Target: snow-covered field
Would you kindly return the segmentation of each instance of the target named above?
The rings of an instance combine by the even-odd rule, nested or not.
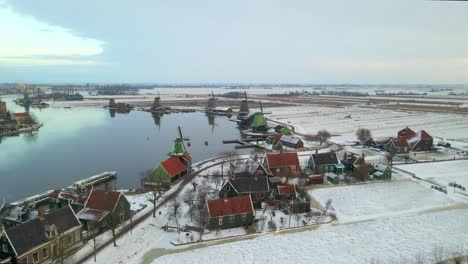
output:
[[[310,190],[309,194],[324,207],[328,199],[332,199],[332,205],[337,215],[337,218],[340,223],[354,221],[364,220],[394,215],[399,215],[411,212],[416,212],[449,205],[455,203],[442,193],[431,189],[417,182],[411,181],[394,181],[390,182],[384,182],[365,184],[324,188]]]
[[[153,264],[176,263],[189,262],[193,264],[246,263],[292,263],[353,264],[372,263],[375,259],[382,263],[416,263],[417,255],[422,254],[427,258],[432,256],[434,248],[443,247],[446,252],[462,247],[468,251],[468,238],[466,234],[467,228],[468,210],[454,210],[416,215],[343,225],[327,225],[316,230],[290,234],[269,235],[250,240],[218,245],[186,252],[163,256],[154,260]]]
[[[407,126],[416,131],[423,129],[433,136],[445,138],[468,139],[468,126],[467,117],[459,114],[419,112],[408,112],[377,109],[364,108],[357,106],[353,106],[341,108],[300,105],[302,106],[280,107],[267,109],[273,113],[267,116],[269,118],[294,125],[298,128],[298,132],[314,134],[321,129],[326,129],[335,135],[341,136],[333,138],[339,143],[345,141],[356,141],[355,131],[359,128],[369,128],[375,137],[391,136],[396,136],[398,131]],[[351,115],[351,119],[344,118],[348,115]]]
[[[417,177],[433,180],[438,183],[444,185],[448,185],[449,182],[455,182],[464,186],[468,189],[468,174],[466,173],[468,170],[468,160],[460,160],[456,161],[436,162],[432,163],[412,164],[403,165],[397,166],[400,168],[410,172],[415,173]]]

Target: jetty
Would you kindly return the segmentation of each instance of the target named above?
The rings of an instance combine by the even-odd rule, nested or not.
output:
[[[259,138],[238,139],[230,140],[223,140],[222,143],[225,144],[238,144],[234,147],[237,149],[252,148],[263,148],[265,147],[252,143],[253,142],[264,141],[265,139],[261,137],[257,137]]]
[[[104,172],[84,179],[79,181],[74,182],[69,188],[74,189],[77,193],[81,193],[89,191],[89,190],[95,186],[100,184],[114,179],[117,178],[117,174],[116,170],[111,172]]]

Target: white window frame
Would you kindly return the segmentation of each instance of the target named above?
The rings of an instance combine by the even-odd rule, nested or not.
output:
[[[244,213],[242,214],[241,215],[241,219],[244,223],[246,220],[247,216],[248,215]]]
[[[8,245],[6,244],[2,244],[2,250],[3,252],[8,253]]]
[[[219,225],[223,225],[223,217],[219,217],[218,222]]]
[[[123,223],[125,219],[124,214],[124,212],[121,212],[120,215],[120,222]]]
[[[42,249],[42,258],[45,259],[49,257],[48,250],[48,248],[46,247]],[[45,251],[46,254],[44,254]]]
[[[232,224],[235,222],[235,215],[230,215],[229,218],[229,223]]]
[[[37,251],[33,253],[32,256],[33,263],[38,263],[39,261],[39,251]],[[35,255],[37,255],[37,260],[35,259]]]

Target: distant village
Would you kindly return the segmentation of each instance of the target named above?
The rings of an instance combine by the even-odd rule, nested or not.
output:
[[[393,136],[382,138],[373,137],[369,129],[361,129],[356,132],[357,142],[352,146],[344,146],[329,141],[331,134],[325,130],[321,130],[315,135],[306,135],[296,132],[293,125],[276,122],[267,118],[261,103],[260,111],[250,112],[248,93],[244,93],[237,111],[230,107],[219,107],[214,94],[209,97],[205,111],[206,115],[223,115],[234,116],[244,136],[238,139],[226,139],[224,144],[235,144],[234,149],[254,148],[252,154],[239,154],[235,151],[222,156],[195,163],[187,147],[190,142],[190,132],[179,127],[175,134],[173,148],[168,151],[167,157],[141,178],[141,190],[117,190],[112,188],[111,180],[118,176],[116,172],[106,172],[74,183],[66,188],[53,190],[11,203],[2,203],[0,209],[0,263],[64,263],[78,255],[80,261],[95,258],[99,249],[112,244],[116,246],[122,236],[127,234],[146,218],[164,219],[164,224],[157,227],[168,232],[175,231],[174,235],[168,243],[175,245],[193,244],[225,237],[230,229],[242,230],[240,236],[316,226],[337,220],[332,197],[324,203],[318,203],[310,194],[310,190],[335,186],[344,186],[375,182],[391,182],[395,171],[393,164],[417,162],[416,153],[435,153],[437,147],[451,148],[449,142],[434,146],[434,140],[426,130],[415,131],[405,126]],[[0,136],[38,129],[37,122],[27,113],[9,113],[5,102],[0,101]],[[144,110],[153,114],[162,115],[177,110],[162,106],[159,94],[150,108]],[[119,113],[135,109],[131,105],[111,99],[106,107]],[[96,246],[96,239],[100,236],[101,244]],[[374,153],[371,158],[368,153]]]

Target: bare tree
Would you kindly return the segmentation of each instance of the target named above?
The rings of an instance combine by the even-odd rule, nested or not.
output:
[[[168,214],[169,212],[168,219],[169,220],[174,219],[175,222],[178,230],[179,232],[179,224],[178,219],[179,219],[181,215],[180,207],[180,203],[177,199],[173,199],[169,205]]]
[[[202,185],[199,189],[199,190],[196,197],[197,199],[197,204],[192,206],[191,210],[193,210],[194,216],[193,215],[193,220],[198,227],[199,229],[200,236],[200,240],[201,240],[203,235],[204,229],[208,223],[209,218],[208,217],[208,210],[206,204],[206,203],[208,196],[208,188],[206,185]]]
[[[299,223],[301,219],[301,215],[297,213],[293,215],[295,216],[294,217],[296,222],[296,226],[299,226]]]
[[[369,141],[372,137],[371,131],[369,129],[365,128],[360,128],[356,131],[356,135],[361,144],[364,144]]]
[[[196,189],[196,188],[198,184],[194,181],[191,182],[191,183],[193,187],[193,190],[195,193]]]
[[[425,264],[426,262],[425,258],[423,254],[420,254],[416,256],[416,263],[414,264]]]
[[[317,136],[319,140],[320,144],[321,145],[328,140],[331,136],[331,135],[328,131],[324,129],[325,130],[320,130],[317,132]]]
[[[195,193],[191,191],[186,191],[183,196],[183,200],[189,207],[189,209],[187,213],[190,215],[190,221],[193,221],[194,205],[194,203]]]
[[[327,213],[332,207],[332,199],[328,199],[326,202],[324,214],[328,214]]]
[[[395,154],[390,152],[386,152],[385,157],[387,160],[389,165],[392,166],[393,164],[393,160],[395,156]]]
[[[161,192],[155,188],[150,192],[146,193],[145,196],[147,200],[148,201],[152,203],[153,207],[153,218],[157,217],[156,216],[156,211],[157,203],[161,197]]]
[[[408,160],[410,160],[410,155],[409,154],[406,154],[402,155],[402,157],[405,161],[405,163],[408,163]]]

